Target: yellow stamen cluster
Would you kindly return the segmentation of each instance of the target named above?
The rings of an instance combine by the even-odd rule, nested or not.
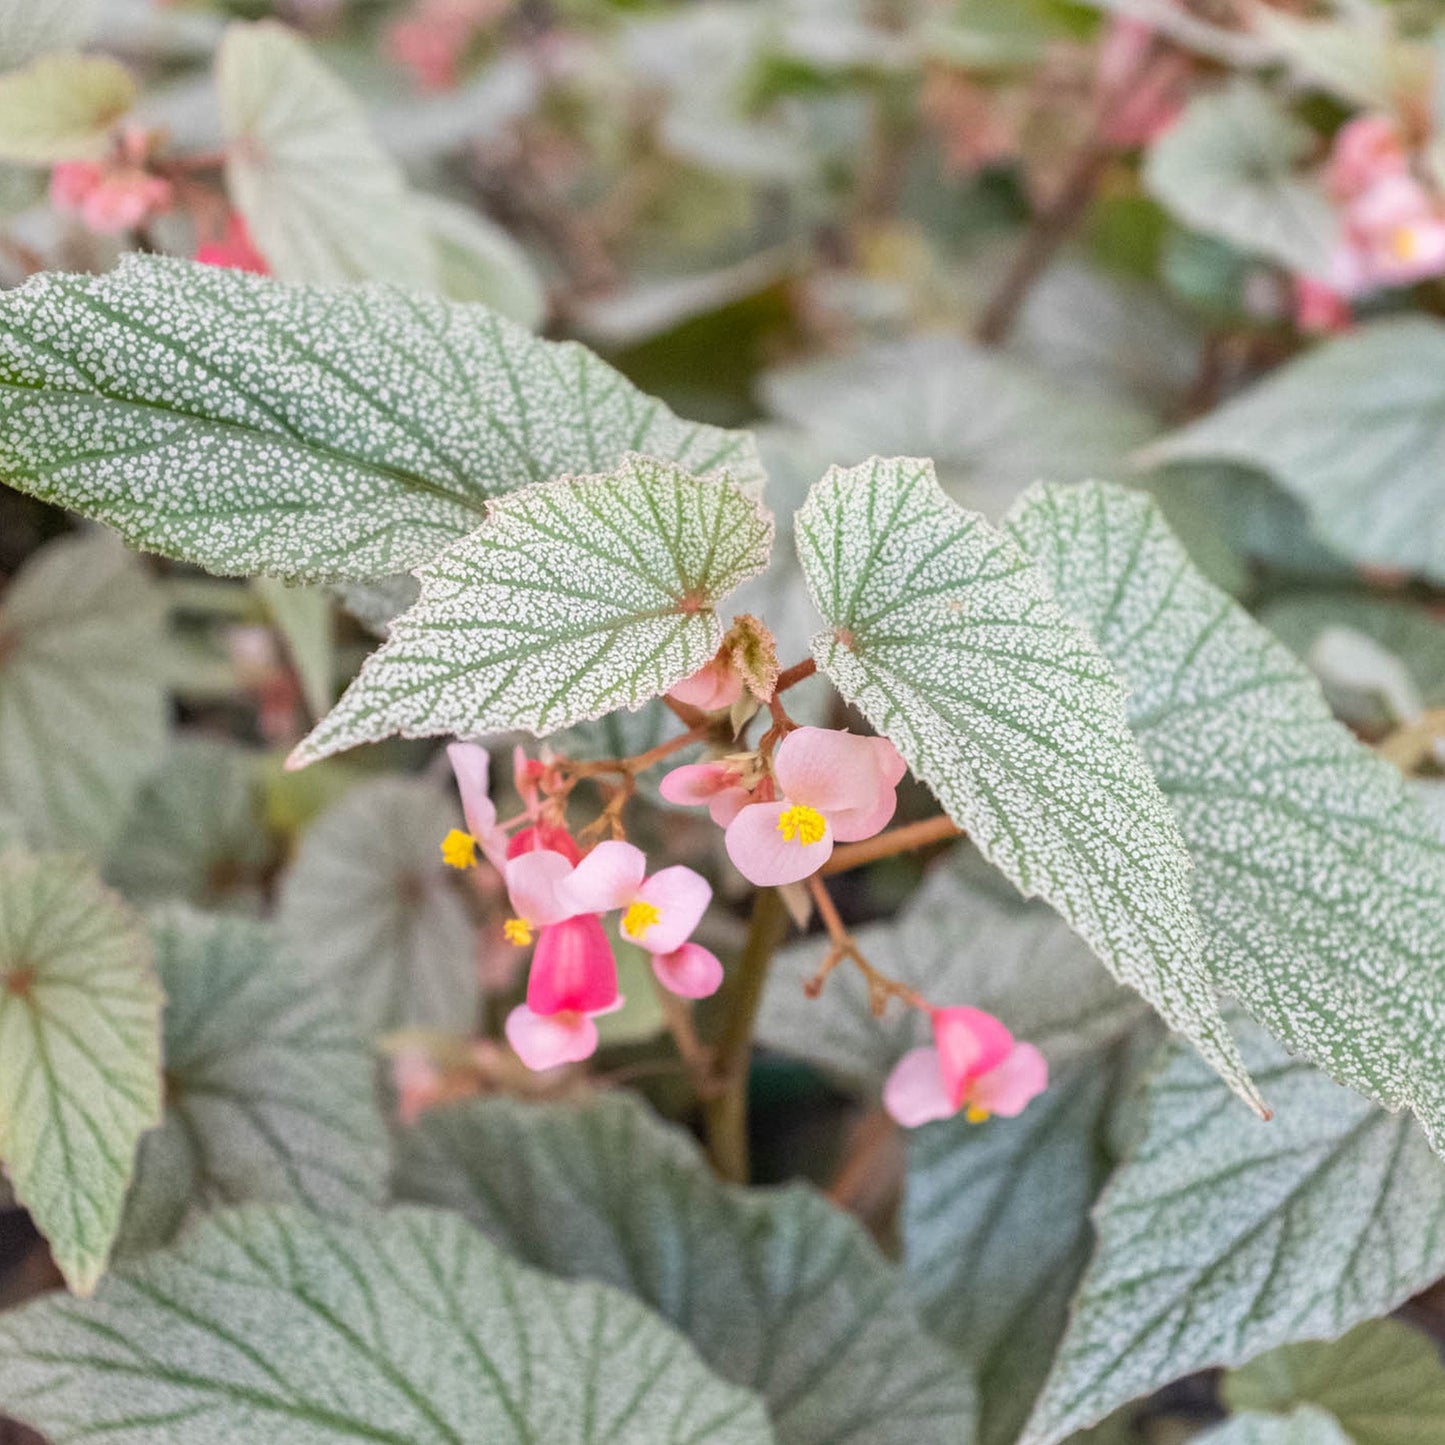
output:
[[[661,911],[656,905],[639,900],[631,903],[624,914],[622,924],[624,932],[630,936],[640,939],[646,934],[647,930],[660,921]]]
[[[506,919],[503,926],[504,936],[507,942],[516,946],[523,947],[530,945],[533,941],[532,926],[528,920],[518,917]]]
[[[967,1122],[971,1124],[980,1124],[987,1121],[991,1116],[990,1111],[975,1104],[969,1104],[966,1110],[965,1117]]]
[[[467,832],[457,829],[451,829],[440,844],[443,859],[446,865],[458,869],[467,869],[476,865],[476,840]]]
[[[1420,249],[1419,235],[1413,226],[1403,226],[1394,230],[1389,237],[1389,248],[1395,259],[1405,263],[1415,259]]]
[[[826,829],[826,822],[822,814],[809,806],[794,804],[786,809],[780,816],[776,826],[785,841],[796,841],[804,846],[815,844],[823,839]]]

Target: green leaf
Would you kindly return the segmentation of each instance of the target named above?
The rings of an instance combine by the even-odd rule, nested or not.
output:
[[[416,572],[423,585],[418,603],[397,622],[333,711],[297,748],[291,762],[296,767],[349,747],[391,736],[470,735],[521,729],[540,735],[626,707],[634,710],[707,663],[720,645],[725,627],[714,609],[717,601],[766,566],[773,535],[772,518],[754,498],[726,478],[699,479],[662,460],[630,455],[613,473],[542,483],[492,503],[485,525]]]
[[[861,950],[876,968],[941,1004],[966,1002],[1001,1017],[1016,1035],[1039,1046],[1053,1065],[1064,1064],[1101,1049],[1131,1031],[1146,1011],[1137,996],[1120,989],[1089,947],[1048,906],[1024,900],[1003,878],[966,853],[934,868],[894,921],[866,926],[855,934]],[[880,1019],[872,1011],[866,979],[856,969],[836,969],[818,999],[807,996],[802,985],[818,968],[824,949],[814,938],[781,951],[771,966],[757,1026],[759,1040],[778,1050],[808,1059],[832,1074],[875,1092],[903,1052],[927,1042],[928,1022],[917,1010],[894,1011]]]
[[[1145,1094],[1139,1141],[1108,1183],[1094,1212],[1097,1249],[1072,1307],[1069,1327],[1021,1445],[1051,1445],[1133,1399],[1204,1367],[1238,1364],[1280,1344],[1338,1334],[1363,1320],[1390,1310],[1445,1271],[1445,1168],[1409,1120],[1389,1115],[1287,1054],[1255,1027],[1241,1022],[1238,1030],[1245,1058],[1277,1109],[1272,1123],[1243,1117],[1223,1087],[1189,1051],[1173,1045]]]
[[[315,719],[324,715],[335,699],[336,660],[332,621],[332,598],[322,589],[291,586],[271,578],[262,577],[254,580],[253,586],[282,637],[308,708]]]
[[[1339,218],[1319,184],[1299,171],[1318,145],[1314,131],[1288,114],[1268,91],[1256,83],[1238,77],[1221,89],[1196,95],[1175,124],[1149,149],[1144,170],[1145,187],[1175,216],[1196,230],[1222,239],[1248,253],[1261,255],[1299,273],[1319,275],[1326,271],[1339,238]]]
[[[1438,582],[1445,581],[1445,509],[1440,506],[1440,471],[1445,452],[1445,325],[1427,317],[1411,316],[1367,323],[1285,365],[1206,416],[1150,447],[1148,456],[1163,461],[1202,459],[1231,461],[1264,470],[1305,505],[1322,540],[1352,560],[1415,571]]]
[[[0,0],[0,72],[12,71],[47,53],[82,44],[88,39],[96,18],[98,0],[77,0],[64,4],[37,4],[32,0]]]
[[[11,583],[0,606],[0,806],[16,813],[35,845],[83,849],[98,855],[108,849],[140,786],[161,759],[167,732],[161,597],[139,562],[110,537],[88,536],[55,540],[33,555]]]
[[[163,1040],[167,1102],[162,1127],[143,1138],[120,1243],[122,1251],[153,1247],[172,1239],[193,1211],[246,1202],[298,1203],[323,1213],[349,1213],[384,1201],[390,1148],[378,1104],[374,1061],[337,1001],[320,993],[266,925],[246,920],[213,918],[179,904],[157,914],[151,923],[156,967],[166,999]]]
[[[947,493],[962,503],[996,517],[1032,479],[1044,476],[1068,481],[1119,470],[1125,457],[1157,433],[1157,426],[1143,408],[1066,386],[1029,363],[953,337],[934,335],[866,350],[855,356],[812,362],[766,375],[763,396],[773,413],[801,427],[818,445],[826,462],[856,464],[873,455],[931,457]]]
[[[1204,940],[1189,897],[1189,860],[1176,824],[1125,723],[1125,686],[1093,642],[1054,602],[1043,574],[1011,537],[948,502],[926,460],[877,460],[848,472],[835,468],[814,488],[797,519],[797,545],[811,593],[830,629],[813,638],[813,655],[836,686],[898,750],[986,857],[1029,896],[1040,895],[1061,913],[1118,978],[1148,999],[1171,1026],[1190,1038],[1248,1102],[1260,1106],[1218,1009],[1201,957]]]
[[[49,501],[113,523],[133,544],[228,574],[264,573],[300,580],[377,580],[417,565],[480,525],[490,498],[538,480],[611,468],[631,449],[663,456],[701,474],[724,465],[742,485],[762,482],[755,449],[748,434],[682,422],[580,346],[543,341],[485,309],[379,287],[336,290],[287,285],[224,268],[154,257],[129,257],[103,278],[43,274],[0,298],[0,478]]]
[[[147,902],[183,898],[200,905],[256,907],[272,849],[262,824],[258,756],[239,746],[217,739],[189,736],[174,741],[161,769],[143,785],[104,867],[107,879],[132,900]]]
[[[407,1208],[345,1225],[292,1208],[254,1206],[206,1219],[176,1247],[118,1268],[92,1302],[48,1298],[0,1318],[0,1406],[42,1430],[55,1445],[105,1436],[117,1445],[234,1445],[262,1440],[301,1445],[362,1441],[399,1445],[605,1445],[765,1445],[773,1439],[757,1397],[715,1379],[680,1338],[635,1301],[599,1285],[563,1283],[516,1264],[453,1216]]]
[[[435,254],[439,289],[452,300],[484,303],[502,315],[530,329],[536,329],[546,316],[547,302],[543,284],[525,251],[503,228],[471,208],[434,196],[413,196],[412,205],[420,209]]]
[[[278,922],[284,940],[369,1032],[412,1026],[467,1031],[475,1022],[479,1000],[475,934],[457,885],[462,881],[441,862],[440,842],[450,828],[461,826],[460,809],[452,795],[429,783],[403,778],[382,778],[353,787],[309,828],[280,887]]]
[[[216,83],[227,147],[226,180],[229,193],[263,255],[281,280],[335,285],[369,279],[430,288],[435,278],[435,257],[399,167],[372,136],[361,104],[296,34],[275,21],[229,27],[216,55]]]
[[[1396,23],[1385,8],[1365,6],[1341,11],[1339,19],[1311,20],[1266,7],[1256,13],[1251,26],[1304,83],[1317,86],[1350,105],[1388,112],[1407,107],[1428,94],[1432,69],[1428,45],[1404,42],[1396,35]]]
[[[458,1210],[491,1237],[531,1264],[571,1277],[593,1278],[631,1291],[688,1335],[704,1360],[723,1377],[762,1393],[784,1445],[967,1445],[975,1402],[971,1379],[947,1353],[925,1335],[904,1296],[901,1281],[857,1224],[801,1184],[780,1190],[750,1191],[718,1182],[689,1139],[653,1119],[638,1101],[613,1093],[579,1105],[539,1106],[492,1099],[434,1111],[402,1136],[398,1183],[411,1197]]]
[[[981,1399],[980,1445],[1013,1445],[1050,1367],[1053,1351],[1064,1331],[1068,1302],[1087,1261],[1092,1237],[1087,1215],[1107,1171],[1103,1141],[1113,1070],[1098,1056],[1052,1075],[1049,1089],[1016,1119],[995,1119],[980,1127],[956,1118],[916,1131],[909,1139],[907,1184],[901,1226],[907,1275],[929,1325],[958,1351],[978,1375]]]
[[[0,160],[41,165],[71,160],[98,158],[106,152],[115,123],[129,110],[137,97],[135,83],[127,69],[110,58],[69,53],[42,55],[20,70],[0,76]]]
[[[1238,1416],[1213,1429],[1195,1437],[1196,1445],[1354,1445],[1331,1415],[1311,1407],[1304,1407],[1288,1416],[1249,1413]]]
[[[1445,935],[1445,853],[1397,773],[1333,720],[1315,682],[1288,650],[1192,568],[1182,548],[1147,499],[1117,487],[1036,489],[1017,508],[1012,530],[1051,579],[1060,604],[1091,632],[1128,683],[1131,722],[1194,857],[1194,898],[1211,938],[1206,960],[1220,988],[1236,996],[1288,1046],[1389,1107],[1414,1109],[1438,1147],[1445,1147],[1445,1047],[1436,1022],[1445,1006],[1439,942]]]
[[[143,925],[79,858],[34,857],[13,849],[0,856],[0,1153],[19,1201],[29,1210],[71,1288],[88,1294],[104,1269],[117,1231],[138,1138],[160,1119],[160,1039],[162,1002]]]
[[[1437,1347],[1428,1337],[1393,1320],[1379,1320],[1363,1324],[1333,1343],[1312,1342],[1286,1346],[1260,1357],[1226,1376],[1221,1391],[1231,1409],[1283,1412],[1300,1405],[1321,1407],[1336,1419],[1354,1445],[1427,1445],[1445,1436],[1445,1374]]]

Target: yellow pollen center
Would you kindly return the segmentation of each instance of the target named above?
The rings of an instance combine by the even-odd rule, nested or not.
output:
[[[530,945],[532,941],[532,925],[528,920],[517,917],[506,919],[503,926],[504,935],[508,943],[521,947]]]
[[[1405,263],[1416,258],[1420,248],[1418,235],[1413,227],[1406,226],[1397,229],[1390,235],[1389,246],[1394,258]]]
[[[810,807],[794,804],[786,809],[780,816],[776,826],[785,841],[795,841],[804,846],[815,844],[823,839],[826,829],[826,822],[822,814]]]
[[[623,916],[623,929],[629,935],[641,939],[651,927],[660,921],[661,911],[656,905],[639,900],[630,904]]]
[[[980,1124],[987,1121],[991,1116],[990,1111],[975,1104],[970,1104],[966,1110],[965,1117],[967,1122],[971,1124]]]
[[[472,835],[459,829],[451,829],[440,844],[443,860],[446,865],[459,869],[466,869],[476,865],[476,842]]]

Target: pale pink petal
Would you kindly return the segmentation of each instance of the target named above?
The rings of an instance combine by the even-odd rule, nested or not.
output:
[[[672,993],[684,998],[699,999],[711,996],[721,984],[724,974],[722,964],[711,951],[695,943],[686,943],[672,953],[653,956],[652,967],[659,982]]]
[[[560,922],[576,912],[562,896],[560,884],[572,873],[573,864],[560,853],[547,849],[538,849],[520,854],[506,862],[505,874],[510,901],[516,915],[539,927]]]
[[[878,762],[870,739],[838,730],[806,726],[791,731],[778,747],[773,757],[773,771],[780,791],[790,800],[826,813],[874,806],[881,783]]]
[[[870,807],[830,812],[829,819],[837,842],[857,841],[874,836],[890,823],[897,806],[896,792],[891,785],[880,788]]]
[[[527,1004],[535,1014],[549,1016],[560,1012],[593,1013],[610,1010],[618,1000],[616,965],[611,945],[596,914],[584,914],[543,928],[538,937],[528,981]]]
[[[933,1034],[940,1061],[940,1068],[955,1109],[960,1106],[970,1083],[1005,1060],[1014,1046],[1012,1034],[998,1019],[982,1010],[965,1006],[935,1009],[932,1015]]]
[[[966,1090],[965,1100],[968,1105],[1003,1117],[1015,1117],[1048,1086],[1048,1065],[1037,1048],[1027,1043],[1018,1043],[1001,1063],[973,1080]]]
[[[1337,199],[1349,201],[1383,177],[1407,172],[1408,162],[1404,139],[1395,121],[1383,115],[1367,113],[1344,124],[1335,135],[1324,174],[1326,183]]]
[[[753,796],[746,788],[735,786],[716,793],[709,802],[708,807],[711,820],[720,827],[726,828],[743,808],[749,805],[753,800]]]
[[[676,865],[661,870],[646,880],[637,895],[637,901],[654,906],[661,916],[645,929],[629,930],[625,914],[622,935],[656,954],[668,954],[681,947],[690,936],[705,912],[712,897],[712,887],[702,876],[686,866]]]
[[[437,1102],[441,1094],[442,1080],[440,1072],[426,1054],[418,1050],[406,1049],[392,1058],[392,1077],[397,1096],[398,1115],[402,1123],[410,1125],[415,1123],[423,1112]]]
[[[883,1089],[882,1101],[887,1112],[900,1125],[911,1128],[932,1121],[950,1117],[957,1111],[944,1082],[937,1050],[923,1046],[905,1053],[890,1073]]]
[[[496,808],[489,796],[489,753],[480,743],[456,742],[447,746],[447,753],[456,781],[468,830],[476,840],[484,855],[492,866],[504,872],[508,854],[508,837],[497,826]]]
[[[730,858],[744,877],[757,886],[776,886],[800,881],[816,872],[831,855],[834,846],[831,828],[825,823],[823,835],[816,843],[804,844],[796,836],[789,841],[778,828],[779,820],[790,805],[786,799],[768,803],[758,803],[743,807],[727,827],[725,841]]]
[[[543,1071],[569,1063],[579,1062],[591,1056],[598,1047],[598,1030],[591,1018],[579,1015],[541,1017],[525,1005],[518,1005],[509,1015],[505,1024],[506,1037],[522,1063],[534,1071]]]
[[[726,662],[715,659],[673,687],[669,695],[678,701],[705,711],[715,711],[730,707],[741,694],[743,684],[740,675]]]
[[[889,788],[896,788],[907,772],[907,764],[891,741],[882,737],[872,737],[868,739],[872,747],[874,758],[883,781]]]
[[[720,763],[686,764],[671,770],[661,779],[659,791],[664,799],[675,804],[685,806],[699,806],[707,804],[717,794],[736,786],[737,778],[733,770]]]
[[[642,850],[630,843],[619,840],[607,840],[598,844],[578,864],[559,889],[559,894],[575,913],[604,913],[625,906],[635,898],[643,884],[647,861]]]
[[[542,775],[542,765],[535,760],[529,759],[521,745],[516,745],[513,754],[513,774],[514,786],[528,813],[535,817],[539,806],[540,797],[538,784]]]

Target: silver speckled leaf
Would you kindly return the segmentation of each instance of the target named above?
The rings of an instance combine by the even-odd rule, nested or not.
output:
[[[766,565],[774,532],[772,518],[754,497],[725,477],[700,479],[658,458],[629,455],[613,473],[545,482],[493,502],[484,526],[417,571],[423,585],[418,602],[392,625],[387,641],[366,663],[339,703],[295,750],[293,767],[386,736],[478,735],[520,729],[541,735],[626,707],[635,710],[711,660],[725,631],[714,604]]]
[[[606,470],[634,449],[665,457],[701,474],[724,466],[738,483],[756,488],[763,476],[749,435],[681,421],[580,345],[544,341],[479,305],[447,302],[377,284],[339,289],[284,284],[232,270],[165,258],[129,256],[104,277],[42,274],[0,298],[0,480],[115,526],[132,544],[227,574],[265,573],[297,580],[377,580],[419,564],[481,524],[488,499],[543,479]]]
[[[965,1445],[970,1440],[975,1398],[970,1372],[925,1333],[905,1295],[901,1278],[854,1221],[802,1184],[779,1190],[749,1190],[719,1183],[690,1139],[657,1121],[637,1099],[613,1092],[579,1105],[536,1106],[504,1100],[477,1101],[431,1112],[401,1137],[398,1185],[409,1198],[457,1209],[492,1238],[530,1264],[565,1275],[602,1280],[639,1296],[686,1334],[714,1371],[763,1395],[781,1445]]]
[[[1204,938],[1189,897],[1190,862],[1177,826],[1126,725],[1124,683],[1087,633],[1056,605],[1043,573],[1012,537],[948,500],[927,460],[877,459],[851,470],[834,468],[815,486],[796,521],[796,541],[811,593],[829,628],[813,640],[814,657],[836,686],[899,751],[984,855],[1027,895],[1040,895],[1060,912],[1120,980],[1145,996],[1172,1027],[1189,1037],[1246,1101],[1261,1107],[1219,1010],[1202,957]]]
[[[1089,630],[1129,683],[1130,720],[1195,860],[1193,897],[1211,937],[1206,960],[1220,988],[1236,996],[1291,1049],[1390,1107],[1414,1109],[1438,1147],[1445,1145],[1445,852],[1399,774],[1333,720],[1313,678],[1282,644],[1198,574],[1152,504],[1138,494],[1102,484],[1035,490],[1017,507],[1011,527],[1050,577],[1060,603]]]
[[[0,1408],[40,1428],[54,1445],[104,1437],[118,1445],[341,1445],[350,1441],[413,1445],[769,1445],[773,1438],[757,1396],[713,1377],[682,1338],[636,1301],[604,1286],[558,1281],[515,1263],[454,1215],[404,1208],[343,1225],[292,1207],[252,1206],[207,1218],[175,1247],[120,1266],[92,1301],[45,1298],[0,1319]]]

